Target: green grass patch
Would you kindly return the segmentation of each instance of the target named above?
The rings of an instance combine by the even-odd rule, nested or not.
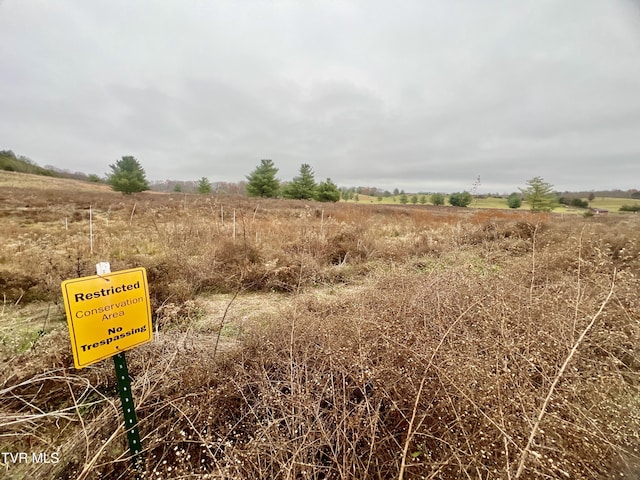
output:
[[[624,205],[640,205],[640,200],[636,199],[626,198],[600,197],[596,197],[590,204],[590,208],[603,208],[609,210],[610,212],[619,211],[620,207]]]
[[[0,357],[7,358],[14,355],[22,353],[34,348],[40,339],[54,330],[64,324],[64,317],[52,311],[47,307],[35,305],[30,305],[23,308],[13,306],[5,307],[0,315]]]

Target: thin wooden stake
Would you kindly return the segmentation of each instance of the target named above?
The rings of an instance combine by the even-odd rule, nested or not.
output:
[[[133,218],[137,203],[134,203],[134,206],[133,206],[130,218],[130,226],[131,226]]]
[[[90,205],[90,229],[90,253],[93,254],[93,233],[92,214],[92,206]]]

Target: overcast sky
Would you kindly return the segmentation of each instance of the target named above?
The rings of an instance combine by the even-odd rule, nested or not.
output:
[[[196,180],[205,175],[211,181],[241,181],[265,158],[273,159],[283,181],[296,175],[302,162],[312,165],[318,181],[330,176],[339,186],[372,186],[410,191],[469,191],[479,175],[479,193],[515,191],[533,176],[541,176],[559,190],[640,189],[640,3],[636,0],[263,0],[54,0],[0,0],[0,149],[10,149],[43,165],[102,175],[123,155],[133,155],[141,162],[150,180]]]

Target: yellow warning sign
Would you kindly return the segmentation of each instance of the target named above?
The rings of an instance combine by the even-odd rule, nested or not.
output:
[[[79,369],[150,341],[152,336],[151,313],[146,270],[142,267],[133,269],[63,281],[62,290],[70,334],[75,366]]]

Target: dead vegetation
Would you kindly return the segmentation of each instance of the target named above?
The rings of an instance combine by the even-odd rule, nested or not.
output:
[[[640,243],[636,216],[590,219],[446,208],[339,205],[183,195],[142,195],[129,198],[110,193],[42,192],[1,188],[0,193],[13,203],[5,204],[0,289],[5,299],[0,319],[5,366],[0,381],[0,439],[2,452],[60,451],[58,464],[7,465],[8,478],[131,478],[112,364],[108,360],[79,371],[74,370],[59,301],[60,280],[92,273],[96,261],[110,260],[113,270],[143,265],[148,270],[158,334],[155,341],[128,353],[146,461],[145,478],[403,479],[632,478],[640,475],[639,317],[640,311]],[[90,252],[87,211],[92,205],[94,244]]]

